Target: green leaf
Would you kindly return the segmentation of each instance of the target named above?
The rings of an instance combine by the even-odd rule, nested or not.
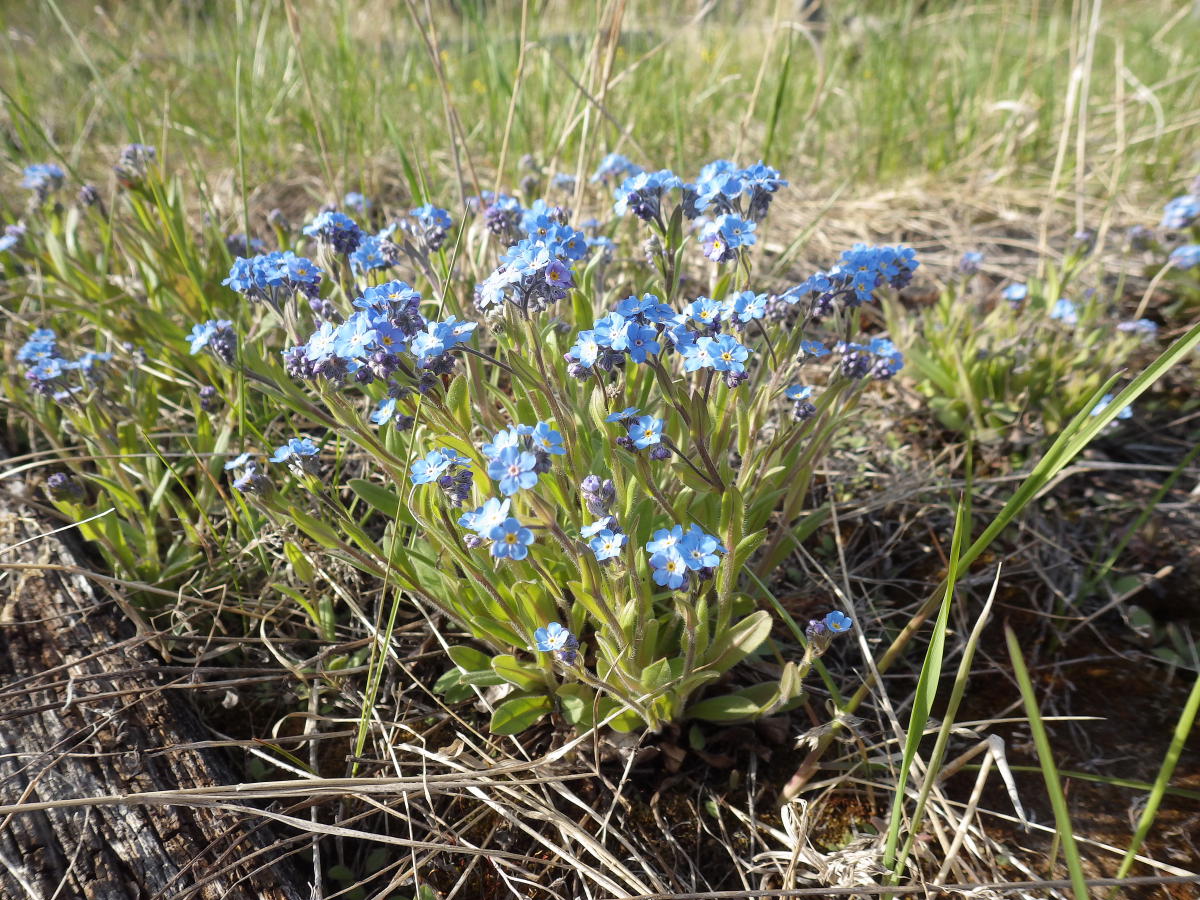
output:
[[[769,635],[773,624],[770,614],[764,610],[759,610],[742,620],[723,635],[717,635],[709,652],[709,660],[704,667],[719,672],[725,672],[763,644]]]
[[[560,685],[556,690],[563,717],[571,726],[578,728],[586,728],[591,726],[593,709],[594,693],[592,689],[579,683]]]
[[[330,526],[294,506],[289,506],[288,510],[290,515],[303,532],[319,544],[327,549],[341,549],[344,545],[337,534]]]
[[[527,663],[520,662],[513,655],[501,655],[491,659],[491,668],[495,673],[506,681],[524,690],[533,691],[543,687],[545,683],[540,669]]]
[[[348,485],[356,495],[374,509],[390,519],[399,519],[414,527],[416,523],[397,493],[373,482],[364,479],[356,478],[349,480]]]
[[[757,717],[779,697],[779,685],[775,681],[754,686],[745,690],[700,701],[687,709],[687,717],[714,722],[729,722],[742,721]]]
[[[535,696],[521,696],[506,700],[497,707],[492,715],[490,727],[493,734],[511,735],[519,733],[532,726],[551,711],[552,705],[549,697],[542,695]]]
[[[640,682],[642,688],[648,692],[653,692],[667,684],[672,680],[673,676],[669,659],[662,658],[658,660],[645,668],[641,673]]]
[[[461,669],[466,672],[483,671],[491,671],[491,656],[475,648],[463,645],[449,647],[447,652],[452,661]]]
[[[284,551],[298,579],[305,583],[312,583],[315,576],[314,569],[301,548],[293,542],[289,541],[284,544]]]

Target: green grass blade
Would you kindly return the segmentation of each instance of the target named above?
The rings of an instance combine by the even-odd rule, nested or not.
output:
[[[904,794],[907,778],[927,724],[940,681],[949,613],[959,572],[959,562],[965,531],[969,529],[966,498],[960,500],[957,511],[944,596],[920,673],[909,721],[901,765],[898,774],[886,843],[883,864],[887,868],[891,868],[896,858],[896,849],[903,820]]]
[[[1200,675],[1198,675],[1175,728],[1172,739],[1135,830],[1133,838],[1115,877],[1123,878],[1128,874],[1137,853],[1147,837],[1187,739],[1190,734],[1200,707]]]
[[[1021,692],[1047,790],[1054,812],[1057,835],[1061,842],[1076,900],[1088,900],[1089,895],[1080,857],[1073,833],[1066,799],[1052,754],[1052,749],[1043,723],[1032,683],[1020,649],[1016,635],[1010,627],[1005,625],[1005,634],[1011,661]]]

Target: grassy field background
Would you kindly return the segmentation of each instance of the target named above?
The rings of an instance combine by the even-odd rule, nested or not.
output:
[[[130,140],[156,146],[162,170],[180,180],[154,202],[162,212],[120,232],[107,282],[81,265],[4,283],[5,326],[15,348],[39,313],[87,319],[97,341],[143,340],[142,320],[179,345],[178,323],[227,310],[225,234],[271,235],[266,214],[277,208],[295,225],[354,190],[392,211],[429,200],[461,216],[464,198],[536,177],[534,196],[555,172],[581,176],[571,203],[582,218],[600,207],[582,186],[605,152],[621,152],[648,168],[690,173],[714,158],[766,161],[791,181],[763,230],[762,289],[793,283],[857,240],[907,242],[922,254],[920,289],[891,311],[914,320],[892,336],[926,342],[924,311],[943,288],[979,300],[1008,280],[1045,277],[1069,264],[1075,231],[1096,231],[1096,245],[1071,288],[1101,290],[1125,318],[1152,301],[1165,342],[1193,325],[1196,307],[1154,293],[1157,283],[1123,245],[1127,226],[1155,224],[1164,200],[1183,192],[1200,167],[1200,18],[1193,4],[1160,0],[827,2],[816,13],[795,2],[421,2],[417,0],[184,0],[155,3],[11,0],[0,7],[0,208],[15,221],[27,199],[18,186],[23,166],[50,160],[116,198],[110,166]],[[1158,387],[1141,430],[1101,445],[1039,490],[1016,535],[962,578],[963,602],[931,629],[917,612],[948,569],[957,493],[974,483],[974,513],[986,524],[1039,461],[1044,432],[995,448],[938,429],[910,382],[864,402],[864,427],[841,445],[824,490],[846,517],[790,560],[772,587],[801,622],[832,596],[864,596],[862,655],[832,654],[830,668],[848,680],[885,663],[892,669],[857,709],[811,706],[805,745],[761,730],[716,734],[700,752],[683,732],[660,740],[685,770],[661,795],[632,775],[632,746],[599,742],[559,763],[588,782],[485,782],[426,798],[428,807],[349,812],[335,801],[312,818],[354,827],[313,863],[328,888],[354,897],[465,896],[512,889],[509,874],[560,875],[554,855],[574,851],[572,888],[600,896],[797,884],[796,863],[844,887],[884,877],[880,844],[894,795],[906,796],[892,839],[918,799],[933,820],[910,850],[925,879],[969,882],[1136,874],[1185,879],[1195,868],[1200,772],[1194,742],[1184,749],[1196,711],[1195,657],[1167,665],[1150,653],[1170,620],[1194,657],[1197,520],[1194,515],[1195,363],[1189,356]],[[192,635],[218,620],[247,663],[277,665],[266,637],[308,648],[312,624],[296,605],[260,610],[265,577],[304,588],[274,532],[237,544],[249,515],[212,491],[190,457],[221,454],[187,393],[210,375],[175,345],[165,350],[162,410],[143,411],[141,456],[177,460],[177,478],[212,503],[203,554],[188,540],[163,551],[159,592],[178,601],[155,621]],[[499,759],[518,764],[550,749],[490,737],[470,710],[449,712],[428,689],[442,657],[417,618],[390,635],[413,656],[378,707],[380,774],[476,772]],[[294,773],[326,775],[331,795],[368,693],[362,658],[347,651],[325,686],[312,744],[258,745],[244,755],[248,780]],[[299,735],[296,711],[317,697],[247,693],[245,721],[206,696],[208,716],[246,741]],[[82,456],[5,397],[8,430],[26,452],[20,473]],[[346,599],[383,591],[313,554],[339,612],[330,634],[359,649],[372,639],[371,622],[344,615]],[[1034,694],[1040,695],[1083,849],[1063,846],[1040,764],[1048,758]],[[1135,597],[1153,610],[1149,625],[1091,630],[1100,582],[1106,599]],[[921,700],[961,704],[952,760],[921,773],[940,723]],[[222,422],[281,433],[290,416],[246,397]],[[384,859],[369,837],[390,830],[451,847]],[[450,844],[519,852],[528,871],[467,865]],[[968,289],[954,267],[965,249],[986,249],[983,281]],[[153,458],[131,476],[147,497],[167,471]],[[163,548],[182,531],[165,505],[152,510]],[[460,260],[464,285],[486,276],[482,247]],[[1134,373],[1156,357],[1157,344],[1121,358]],[[125,316],[120,306],[144,290],[153,313]],[[1123,896],[1189,898],[1185,883]],[[1138,817],[1154,792],[1163,808],[1153,830]],[[923,728],[927,739],[914,766],[901,754]],[[985,742],[988,733],[1003,734],[1010,759]],[[891,655],[888,644],[911,631],[920,636]],[[944,673],[940,689],[928,685],[930,660]],[[1014,794],[1041,813],[1026,824]],[[974,631],[985,600],[996,621]],[[1087,346],[1062,350],[1083,359],[1104,354]],[[803,786],[802,798],[779,805],[774,798]],[[773,749],[744,761],[746,743]],[[1163,759],[1184,760],[1173,783]],[[989,598],[1000,560],[1006,580]]]

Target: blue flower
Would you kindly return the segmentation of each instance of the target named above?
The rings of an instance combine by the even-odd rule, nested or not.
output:
[[[1190,244],[1179,246],[1172,251],[1169,258],[1172,263],[1178,268],[1182,270],[1187,270],[1195,267],[1200,264],[1200,244]]]
[[[754,234],[756,223],[745,220],[738,216],[730,214],[725,214],[708,223],[701,232],[700,239],[704,255],[715,262],[726,262],[736,257],[738,249],[754,245],[757,239]]]
[[[756,294],[751,291],[743,291],[726,299],[723,312],[725,318],[739,325],[746,325],[752,320],[763,319],[766,312],[767,294]]]
[[[625,409],[611,413],[605,417],[605,421],[609,423],[622,422],[626,420],[632,419],[638,415],[639,409],[635,407],[627,407]]]
[[[1173,198],[1165,205],[1160,227],[1173,230],[1179,230],[1189,227],[1200,215],[1200,196],[1189,194]]]
[[[334,352],[343,359],[361,359],[366,357],[371,346],[375,343],[377,335],[370,318],[365,312],[359,311],[350,316],[337,328]]]
[[[351,192],[345,194],[343,200],[343,206],[361,214],[370,209],[372,205],[371,201],[359,192]]]
[[[853,619],[838,611],[831,611],[822,619],[822,624],[831,632],[836,634],[849,631],[853,625]]]
[[[609,153],[602,161],[590,179],[593,183],[603,181],[622,179],[642,173],[643,169],[630,161],[623,155],[616,153]]]
[[[684,364],[684,371],[693,372],[701,368],[714,368],[713,346],[714,342],[711,337],[705,336],[697,339],[691,344],[681,348]]]
[[[605,528],[590,538],[588,545],[598,561],[604,561],[619,556],[627,540],[627,536],[622,532],[615,532],[610,529]]]
[[[693,524],[682,537],[678,546],[678,551],[688,569],[695,571],[707,568],[715,568],[720,562],[718,554],[726,550],[716,538],[704,532]]]
[[[437,481],[440,476],[446,473],[453,467],[470,467],[470,461],[450,448],[443,448],[428,453],[424,458],[413,463],[410,470],[410,478],[413,484],[425,484]]]
[[[350,261],[355,270],[362,272],[388,268],[390,264],[384,252],[381,239],[374,235],[364,235],[356,249],[350,255]]]
[[[58,165],[50,163],[39,163],[25,167],[21,187],[33,190],[43,197],[51,190],[59,189],[65,178],[65,173]]]
[[[649,415],[642,415],[634,420],[629,426],[628,435],[637,449],[641,450],[661,442],[664,421]]]
[[[190,353],[194,355],[210,345],[216,338],[230,332],[233,323],[229,320],[210,320],[194,325],[188,337],[190,344]]]
[[[569,631],[557,622],[551,622],[544,628],[539,628],[534,631],[535,649],[542,652],[550,652],[566,665],[572,665],[576,658],[579,642]]]
[[[1028,295],[1028,287],[1023,283],[1015,282],[1005,287],[1002,293],[1002,297],[1010,303],[1015,305],[1020,303],[1026,299]]]
[[[983,253],[976,251],[967,251],[962,256],[959,262],[958,268],[961,274],[968,275],[972,275],[978,272],[985,258]]]
[[[712,367],[717,371],[726,371],[738,373],[745,371],[744,361],[749,357],[749,350],[735,339],[732,335],[723,334],[711,341],[708,352],[712,359]]]
[[[1097,403],[1090,413],[1091,416],[1098,416],[1111,404],[1114,399],[1114,395],[1110,393],[1103,396]],[[1127,405],[1116,414],[1116,418],[1123,420],[1131,418],[1133,414],[1132,408]]]
[[[248,452],[244,452],[232,460],[228,461],[224,464],[224,470],[230,470],[238,468],[242,468],[252,463],[253,455]]]
[[[810,340],[806,340],[801,342],[800,348],[803,355],[815,358],[819,358],[830,354],[831,352],[822,342]]]
[[[491,498],[474,511],[464,513],[458,520],[458,524],[474,532],[481,537],[487,537],[497,527],[503,524],[507,518],[511,502],[509,499]]]
[[[1065,324],[1070,325],[1074,325],[1078,324],[1078,312],[1074,303],[1070,300],[1066,298],[1060,298],[1053,306],[1049,314],[1051,319],[1061,321]]]
[[[513,445],[503,449],[492,459],[488,467],[488,476],[498,482],[501,493],[507,496],[514,494],[521,490],[531,488],[538,483],[537,458],[533,453],[521,450]]]
[[[396,411],[397,399],[393,397],[388,397],[381,400],[375,411],[371,413],[369,420],[374,424],[381,426],[386,424],[392,420],[395,416]]]
[[[710,298],[700,297],[687,306],[686,313],[690,319],[706,328],[715,328],[724,310],[723,304]]]
[[[365,235],[355,221],[342,213],[331,211],[324,211],[317,216],[302,229],[305,235],[316,238],[320,243],[330,246],[335,252],[348,255],[356,249]]]
[[[604,516],[581,529],[581,537],[586,540],[590,539],[606,529],[612,529],[616,520],[610,516]]]
[[[532,437],[532,443],[534,447],[551,455],[565,455],[566,451],[563,445],[563,437],[561,433],[551,427],[548,423],[538,422],[534,427]]]
[[[798,400],[807,400],[811,397],[813,390],[812,386],[794,385],[789,387],[785,391],[785,395],[787,399],[795,401]]]
[[[452,219],[447,211],[430,204],[426,204],[417,208],[410,210],[410,214],[424,229],[437,229],[448,232],[452,226]]]
[[[661,553],[677,547],[682,542],[684,533],[682,526],[677,525],[669,529],[660,529],[655,532],[652,539],[645,546],[646,551],[652,554]]]
[[[650,564],[652,568],[652,577],[656,584],[674,589],[681,588],[687,576],[688,568],[683,557],[677,548],[672,547],[666,550],[656,553],[650,558]]]
[[[631,322],[625,334],[625,348],[632,362],[639,364],[644,363],[649,355],[658,353],[661,348],[657,340],[658,334],[657,330],[653,327]]]
[[[681,180],[669,170],[661,170],[653,173],[642,172],[626,179],[614,193],[615,198],[614,211],[617,216],[622,217],[628,212],[632,212],[637,217],[647,221],[656,219],[660,217],[662,195],[665,191],[683,186]]]
[[[290,438],[287,443],[277,448],[268,461],[275,463],[281,463],[287,461],[299,461],[305,458],[310,458],[318,455],[319,449],[310,438]]]
[[[523,527],[516,518],[508,517],[499,525],[492,529],[488,536],[493,542],[491,549],[492,555],[497,558],[509,558],[515,560],[520,560],[526,558],[528,554],[528,547],[534,540],[533,533],[529,528]]]
[[[1145,318],[1137,320],[1120,322],[1116,327],[1119,331],[1132,333],[1147,336],[1157,335],[1158,325],[1155,321]]]

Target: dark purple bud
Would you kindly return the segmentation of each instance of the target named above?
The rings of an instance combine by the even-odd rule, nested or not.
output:
[[[45,489],[51,498],[57,500],[82,500],[85,496],[84,489],[73,476],[67,473],[58,472],[50,475],[45,482]]]
[[[206,412],[212,412],[217,409],[220,401],[216,388],[210,385],[204,385],[199,390],[199,399],[201,409]]]

